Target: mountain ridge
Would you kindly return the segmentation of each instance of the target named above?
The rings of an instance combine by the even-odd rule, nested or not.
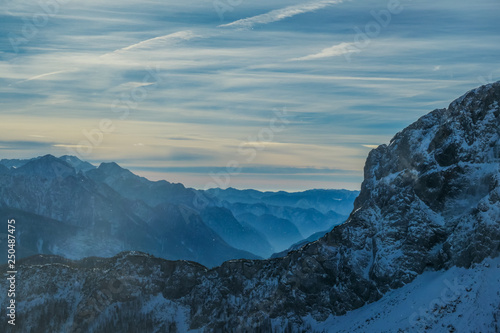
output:
[[[149,311],[151,322],[161,331],[175,325],[208,332],[230,331],[269,331],[290,332],[312,330],[311,322],[322,322],[333,316],[339,316],[379,300],[392,290],[408,285],[425,272],[449,271],[453,267],[470,268],[488,258],[498,258],[500,245],[500,172],[496,154],[500,139],[500,81],[471,91],[450,104],[450,108],[433,111],[397,134],[391,142],[371,151],[365,165],[365,179],[348,220],[318,240],[308,244],[282,258],[263,260],[232,260],[212,269],[161,261],[157,264],[150,264],[152,257],[132,253],[99,261],[108,267],[82,273],[73,270],[68,277],[87,287],[74,290],[56,289],[70,297],[82,297],[74,317],[64,317],[63,323],[75,329],[98,331],[110,323],[109,314],[117,314],[112,305],[122,301],[130,311],[144,308],[153,302],[169,313],[176,313],[168,318],[158,319],[161,312]],[[34,266],[23,266],[22,279],[36,284],[31,275],[62,278],[64,269],[56,265]],[[107,279],[123,277],[123,290],[100,303],[101,311],[91,310],[96,301],[95,292],[109,293],[109,287],[100,284],[104,275]],[[480,309],[491,322],[480,323],[485,330],[493,332],[499,325],[498,305],[500,297],[498,292],[489,304],[481,304]],[[422,314],[417,314],[411,327],[437,328],[440,322],[425,321]],[[137,303],[127,302],[124,295],[133,295]],[[81,315],[85,310],[91,313],[90,319]],[[36,323],[36,313],[29,313],[30,318]],[[134,324],[150,322],[140,319]],[[108,311],[104,317],[102,309]]]
[[[270,235],[261,233],[253,226],[235,218],[232,211],[223,206],[218,198],[208,193],[165,181],[152,181],[137,175],[113,162],[104,162],[96,167],[73,156],[60,156],[46,155],[25,160],[0,160],[0,210],[14,212],[19,216],[26,216],[25,223],[20,226],[19,241],[25,245],[19,253],[19,258],[37,253],[62,255],[74,260],[89,256],[112,256],[124,250],[139,250],[167,259],[181,259],[198,261],[208,266],[216,266],[229,259],[246,258],[252,259],[268,257],[276,250],[268,242]],[[58,221],[48,223],[63,232],[56,230],[51,234],[39,221],[49,221]],[[296,237],[283,237],[288,246],[296,241]],[[347,206],[352,205],[352,201],[342,202]],[[0,247],[5,244],[0,239]]]

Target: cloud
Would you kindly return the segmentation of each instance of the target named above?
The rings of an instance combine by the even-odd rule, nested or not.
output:
[[[337,45],[327,48],[323,49],[321,52],[302,57],[290,59],[292,61],[301,61],[317,59],[331,57],[339,56],[360,51],[356,48],[353,43],[346,43],[344,42]]]
[[[145,40],[128,46],[99,56],[95,58],[98,61],[91,61],[86,64],[85,68],[76,68],[76,67],[65,70],[54,71],[34,76],[27,79],[15,82],[14,84],[19,84],[31,81],[43,79],[47,77],[61,74],[81,71],[93,65],[105,64],[102,60],[107,57],[136,49],[147,48],[154,48],[164,44],[167,42],[175,42],[184,40],[186,41],[194,38],[201,37],[201,35],[195,35],[191,30],[187,30]],[[153,84],[151,83],[147,84],[141,83],[139,84],[143,86]],[[8,85],[12,87],[12,84]]]
[[[19,84],[24,83],[29,81],[38,80],[51,76],[57,75],[59,74],[72,72],[78,70],[76,69],[72,69],[68,70],[63,70],[46,73],[39,75],[34,76],[27,79],[16,82],[13,84]],[[12,86],[12,84],[8,85],[11,86]]]
[[[176,141],[188,141],[195,140],[194,138],[184,137],[169,137],[166,139]]]
[[[252,166],[242,166],[240,173],[245,174],[261,174],[272,175],[276,174],[297,175],[311,175],[315,174],[320,175],[353,175],[358,176],[358,174],[350,170],[327,168],[301,167],[276,166],[274,165],[254,165]],[[164,173],[173,172],[192,173],[205,174],[227,172],[228,168],[227,167],[213,166],[177,166],[155,167],[132,165],[128,167],[138,170],[160,172],[166,172]]]
[[[128,46],[103,55],[102,57],[115,53],[119,53],[125,51],[129,51],[138,48],[144,48],[146,47],[151,48],[158,45],[167,42],[185,41],[202,36],[195,34],[191,30],[181,31],[174,33],[145,40]]]
[[[380,146],[378,145],[373,145],[363,144],[362,146],[367,148],[374,149],[378,148]]]
[[[253,165],[328,168],[355,170],[361,181],[363,163],[371,146],[377,143],[387,143],[394,134],[432,109],[446,107],[452,99],[484,81],[499,77],[500,69],[498,62],[499,43],[491,43],[500,24],[496,15],[499,1],[483,6],[454,6],[450,0],[437,4],[429,0],[409,7],[363,51],[363,57],[353,51],[355,38],[353,27],[363,28],[371,20],[370,11],[383,10],[370,2],[347,2],[318,0],[274,1],[254,0],[234,7],[229,21],[220,22],[211,2],[143,3],[113,0],[106,3],[90,0],[92,5],[69,5],[48,24],[15,56],[7,38],[10,31],[21,31],[24,23],[21,17],[31,18],[30,7],[14,19],[6,18],[0,26],[5,43],[0,43],[0,98],[2,105],[0,116],[0,141],[27,140],[54,141],[51,147],[17,144],[18,150],[2,150],[4,155],[30,157],[44,153],[63,154],[87,138],[82,132],[97,129],[102,118],[111,119],[117,130],[104,136],[102,146],[96,147],[88,158],[95,161],[128,160],[130,165],[142,164],[152,167],[178,167],[177,174],[191,186],[202,186],[210,181],[209,169],[182,173],[184,167],[219,166],[221,172],[228,161],[236,160],[244,166],[249,156],[237,153],[240,143],[247,152],[259,141],[268,141],[252,161]],[[339,187],[346,177],[304,170],[284,173],[282,183],[275,182],[281,175],[250,168],[245,179],[234,177],[234,185],[254,187]],[[258,138],[262,130],[269,129],[274,109],[288,108],[291,121],[283,131],[274,133],[274,140]],[[155,68],[161,83],[145,87],[155,81],[150,79],[143,83],[149,68]],[[198,160],[189,154],[214,156],[210,161]],[[119,119],[126,107],[131,107],[127,120]],[[123,101],[118,110],[112,107],[117,99]],[[250,34],[237,28],[256,28]],[[161,178],[174,177],[165,171]],[[5,148],[16,144],[0,143]],[[351,64],[344,60],[353,55]]]
[[[166,160],[171,161],[199,161],[206,160],[204,161],[213,160],[215,157],[212,155],[205,154],[198,152],[182,152],[178,151],[176,152],[170,153],[166,159]]]
[[[89,147],[85,145],[81,145],[65,144],[54,144],[53,147],[66,148],[87,148]]]
[[[251,28],[257,24],[266,24],[278,21],[301,14],[318,10],[326,7],[332,5],[341,3],[344,0],[331,0],[325,1],[315,2],[286,7],[281,9],[274,10],[267,13],[239,20],[226,24],[219,25],[219,27]]]
[[[54,143],[49,142],[31,141],[20,141],[15,140],[17,141],[0,141],[0,149],[5,150],[24,150],[37,149],[37,150],[50,148]]]

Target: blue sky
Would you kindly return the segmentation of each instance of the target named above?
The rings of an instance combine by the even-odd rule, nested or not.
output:
[[[433,109],[446,107],[454,98],[479,85],[500,79],[500,3],[495,0],[475,1],[336,1],[250,1],[246,0],[186,1],[76,1],[62,0],[19,1],[3,0],[0,15],[0,158],[26,158],[50,153],[56,155],[73,154],[91,162],[114,161],[150,179],[164,179],[198,188],[218,186],[272,190],[302,190],[312,188],[359,188],[365,159],[371,148],[389,141],[394,134]]]

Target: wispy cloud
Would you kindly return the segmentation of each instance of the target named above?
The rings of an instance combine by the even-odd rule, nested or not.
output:
[[[0,115],[0,145],[5,156],[26,158],[51,153],[58,156],[83,147],[87,135],[98,129],[102,118],[111,119],[117,130],[103,135],[103,143],[86,158],[92,161],[127,161],[132,166],[141,163],[146,167],[175,167],[179,170],[145,170],[159,179],[186,182],[188,186],[202,187],[212,180],[209,172],[223,172],[228,161],[236,160],[245,168],[249,155],[240,155],[238,148],[248,151],[264,145],[251,163],[277,169],[281,174],[246,168],[242,177],[232,177],[231,186],[283,189],[321,187],[359,186],[364,160],[372,145],[389,142],[392,135],[431,110],[447,106],[451,99],[478,84],[478,75],[489,81],[500,76],[498,57],[500,43],[495,43],[500,23],[497,16],[499,1],[485,0],[483,5],[465,4],[458,6],[451,0],[420,0],[418,6],[409,6],[366,49],[357,45],[354,27],[364,28],[372,19],[370,12],[384,9],[372,1],[306,0],[244,1],[227,15],[233,17],[221,27],[212,1],[156,2],[146,3],[112,0],[106,2],[90,0],[84,4],[68,4],[15,56],[7,38],[10,32],[21,33],[25,22],[21,18],[31,19],[35,8],[27,5],[16,16],[0,21],[0,31],[6,42],[0,45],[0,97],[2,104]],[[265,135],[274,116],[273,109],[288,109],[290,124],[272,138]],[[162,83],[146,88],[153,80],[142,82],[149,68],[155,68]],[[328,172],[324,168],[352,171],[358,176],[354,179]],[[121,121],[120,112],[130,106],[129,118]],[[145,91],[148,95],[137,104],[132,99]],[[117,111],[112,102],[123,98],[124,102]],[[206,167],[185,172],[184,167]],[[256,28],[252,33],[245,33],[245,28]],[[283,170],[284,165],[301,170]],[[354,55],[352,63],[345,60]]]
[[[27,79],[16,82],[13,84],[19,84],[35,80],[38,80],[43,79],[50,76],[54,76],[60,74],[76,71],[78,69],[71,69],[69,70],[63,70],[46,73],[39,75],[34,76]],[[8,85],[11,86],[12,86],[12,84]]]
[[[111,53],[118,53],[124,51],[129,51],[133,49],[140,48],[148,47],[150,48],[155,47],[158,43],[162,44],[166,42],[171,42],[171,41],[175,42],[181,40],[189,40],[198,37],[202,36],[195,34],[189,30],[181,31],[174,33],[145,40],[128,46],[114,51]],[[104,55],[104,56],[109,55],[109,53]]]
[[[98,64],[105,58],[113,55],[118,54],[136,49],[145,48],[154,48],[162,45],[169,42],[185,41],[202,36],[196,34],[189,30],[181,31],[174,33],[145,40],[113,51],[102,55],[96,58],[97,62],[92,62],[88,63],[94,65]],[[71,68],[69,69],[50,72],[30,77],[27,79],[15,82],[14,84],[20,84],[31,81],[37,80],[44,79],[48,77],[82,70],[84,68]],[[8,85],[12,87],[12,84]]]
[[[348,170],[328,168],[302,167],[294,167],[270,165],[252,165],[248,166],[243,166],[241,172],[251,174],[312,174],[340,174],[344,175],[349,174],[353,174],[357,175],[355,172]],[[195,173],[208,173],[227,172],[227,167],[213,166],[185,166],[187,165],[170,167],[153,167],[133,165],[129,167],[139,170],[162,172],[172,172]]]
[[[341,3],[344,0],[329,0],[327,1],[322,1],[303,4],[291,6],[280,9],[274,10],[267,13],[243,19],[238,20],[227,24],[219,25],[219,27],[250,28],[257,24],[266,24],[278,21],[295,16],[301,14],[318,10],[326,7],[332,5]]]
[[[205,154],[198,152],[183,152],[176,150],[173,151],[175,152],[170,153],[167,158],[168,161],[175,161],[173,162],[182,161],[205,161],[216,160],[215,156],[209,154]]]
[[[6,141],[0,140],[0,149],[7,150],[24,150],[37,149],[41,150],[49,148],[54,144],[50,142],[31,141],[27,140],[20,141],[22,140],[16,141]]]
[[[337,45],[327,48],[323,49],[320,53],[313,54],[302,57],[290,59],[292,61],[303,61],[323,58],[339,56],[359,51],[354,47],[353,43],[348,43],[344,42]]]
[[[79,145],[63,144],[54,144],[53,147],[68,148],[88,148],[88,146],[83,145]]]

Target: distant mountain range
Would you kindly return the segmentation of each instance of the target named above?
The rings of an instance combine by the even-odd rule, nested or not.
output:
[[[73,156],[56,157],[47,155],[27,160],[14,160],[4,159],[0,161],[0,211],[3,225],[8,217],[18,219],[18,256],[23,257],[36,254],[55,254],[71,259],[79,259],[92,256],[110,257],[124,251],[141,251],[170,260],[192,260],[208,266],[214,266],[231,259],[252,259],[268,257],[274,252],[283,250],[312,233],[342,223],[348,217],[335,211],[344,213],[352,207],[358,192],[339,190],[309,191],[300,193],[243,191],[233,189],[200,191],[164,181],[153,182],[138,176],[114,163],[102,163],[98,168]],[[249,208],[252,217],[237,216],[251,198],[252,206],[258,205],[263,210],[262,214]],[[228,193],[240,193],[233,198],[241,198],[243,203],[228,199]],[[323,213],[311,207],[321,201]],[[6,246],[4,239],[0,239],[0,246]],[[325,209],[330,201],[332,210]]]
[[[289,193],[284,191],[276,192],[262,192],[254,190],[238,190],[230,188],[225,190],[217,189],[208,190],[207,194],[217,198],[217,206],[224,207],[231,211],[237,220],[256,229],[269,241],[274,252],[285,250],[294,243],[304,239],[318,232],[323,232],[345,221],[359,192],[344,190],[310,190],[302,192]],[[267,252],[262,255],[268,257],[271,253]]]
[[[262,260],[232,260],[212,269],[191,262],[163,260],[143,253],[127,252],[109,259],[91,258],[75,262],[56,256],[37,256],[28,258],[18,265],[18,277],[24,287],[20,288],[18,312],[24,317],[19,329],[49,332],[307,332],[498,332],[500,327],[499,257],[500,251],[500,81],[471,91],[453,102],[447,109],[434,110],[397,134],[389,143],[371,151],[367,159],[361,192],[347,221],[335,227],[323,237],[281,258]],[[49,186],[46,196],[57,196],[63,185],[46,180],[40,180],[17,188],[24,190],[1,197],[11,204],[19,202],[22,194],[33,200],[32,209],[44,213],[43,198],[35,197],[39,187]],[[76,182],[93,193],[110,191],[100,183],[88,182],[80,176],[63,178],[72,184]],[[93,202],[85,197],[70,208],[78,210],[78,204],[93,204],[97,207],[103,199],[114,202],[111,194]],[[52,212],[72,217],[71,212],[55,206]],[[93,219],[100,222],[110,216],[102,213]],[[0,304],[6,304],[6,293],[0,293]],[[129,211],[122,205],[120,213],[124,219]],[[221,195],[221,199],[231,206],[230,197]],[[13,183],[25,178],[10,175]],[[29,174],[42,169],[31,165]],[[64,192],[64,196],[75,199],[72,192]],[[81,221],[75,220],[74,227],[80,227]],[[136,220],[130,216],[130,228]],[[245,197],[236,197],[238,203]]]

